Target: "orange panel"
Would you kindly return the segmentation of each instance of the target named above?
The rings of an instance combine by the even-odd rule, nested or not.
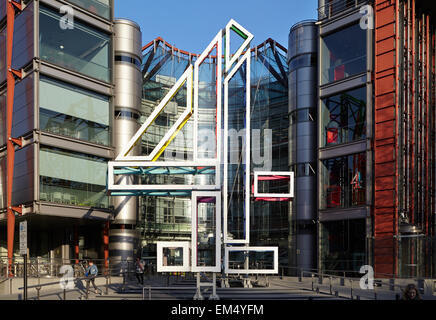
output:
[[[383,190],[375,192],[375,206],[376,208],[385,207],[385,208],[390,207],[388,208],[394,207],[394,196],[395,194],[393,190]],[[379,211],[376,212],[379,213]]]
[[[386,146],[382,146],[378,148],[376,146],[375,151],[375,161],[376,163],[380,163],[392,161],[394,160],[394,150],[391,144]],[[377,173],[376,171],[376,175],[377,177]],[[394,174],[394,172],[391,173]]]
[[[394,190],[395,188],[395,180],[394,176],[391,175],[386,177],[381,177],[377,176],[375,179],[375,190],[387,190],[389,189]]]

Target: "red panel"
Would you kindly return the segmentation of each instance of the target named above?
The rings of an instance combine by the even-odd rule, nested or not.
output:
[[[375,99],[375,106],[376,110],[390,106],[394,106],[395,104],[395,96],[393,92],[387,94],[378,96]]]
[[[391,174],[390,176],[384,177],[377,176],[375,179],[375,190],[384,190],[391,189],[395,184],[394,178]]]
[[[376,53],[377,56],[388,52],[392,52],[392,47],[394,46],[395,40],[396,39],[390,38],[386,38],[388,39],[380,40]]]
[[[390,120],[395,120],[395,107],[391,106],[381,109],[378,109],[377,115],[380,122],[382,122]]]
[[[380,120],[378,116],[380,112],[381,111],[376,111],[377,117],[376,122],[375,135],[375,140],[391,138],[395,136],[395,124],[394,120],[384,122],[380,122],[381,118]]]
[[[396,173],[395,154],[396,150],[395,111],[396,102],[395,97],[396,80],[395,41],[395,20],[396,10],[395,1],[375,0],[375,73],[374,78],[375,108],[375,125],[374,152],[375,165],[374,170],[375,181],[374,216],[374,266],[376,275],[382,273],[391,274],[395,272],[396,260],[393,240],[396,228],[396,208],[395,189]]]
[[[392,161],[394,160],[394,148],[391,146],[393,145],[386,145],[388,146],[375,147],[375,161],[376,163],[380,163]],[[396,173],[393,170],[392,174]],[[376,177],[378,173],[376,171]],[[377,128],[377,123],[376,126]]]
[[[375,208],[388,207],[394,207],[394,193],[393,189],[395,189],[395,186],[391,186],[391,190],[387,190],[375,191]]]
[[[395,164],[392,162],[389,162],[387,163],[376,164],[375,166],[375,170],[377,171],[377,177],[392,176],[392,172],[395,172]]]
[[[387,93],[393,92],[394,87],[393,85],[395,81],[395,77],[393,73],[389,76],[384,77],[380,79],[379,80],[376,76],[376,81],[377,83],[375,87],[375,92],[376,96],[379,96],[384,94]],[[376,58],[377,62],[382,61],[384,60],[382,59]]]

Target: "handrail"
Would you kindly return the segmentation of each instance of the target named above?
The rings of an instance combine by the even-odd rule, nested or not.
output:
[[[31,286],[27,286],[27,289],[37,288],[49,286],[55,285],[59,285],[60,282],[58,280],[57,282],[53,282],[41,284]],[[73,278],[72,282],[73,281],[75,281],[90,280],[91,278],[95,279],[100,278],[105,278],[109,276],[110,275],[99,275],[101,276],[89,277],[81,277]],[[23,287],[19,287],[18,290],[22,290],[25,288]]]
[[[78,281],[95,279],[100,278],[106,278],[105,291],[106,296],[108,293],[108,287],[109,283],[110,273],[109,273],[105,275],[96,276],[92,277],[79,277],[73,278],[72,282]],[[31,286],[28,286],[27,289],[33,289],[33,288],[37,290],[37,300],[40,300],[40,292],[43,287],[46,287],[60,284],[60,280],[56,282],[47,283],[43,284],[39,284]],[[62,289],[63,293],[63,300],[66,300],[67,287]],[[89,288],[87,285],[85,296],[87,300],[88,298],[89,292]],[[19,287],[18,290],[24,290],[24,287]],[[102,295],[102,291],[100,288],[101,293]],[[124,274],[123,277],[124,279]]]
[[[336,278],[336,279],[340,279],[345,281],[339,286],[345,287],[346,280],[350,281],[351,288],[350,286],[351,294],[351,299],[353,299],[353,282],[359,281],[360,283],[360,278],[353,278],[344,276],[334,275],[318,272],[308,271],[301,269],[300,279],[300,283],[304,277],[304,274],[310,274],[312,281],[312,290],[315,290],[314,281],[315,275],[321,279],[326,278],[330,278],[330,284],[329,293],[333,295],[332,286],[332,280]],[[398,293],[404,293],[404,285],[396,284],[391,282],[387,283],[383,282],[383,279],[374,279],[373,298],[377,301],[378,294],[376,289],[379,285],[382,289],[384,285],[385,286],[389,287],[388,291],[392,291],[397,293],[397,299],[398,297]],[[425,287],[429,288],[427,282],[423,282],[424,287],[418,287],[418,290],[426,292]],[[414,278],[413,281],[418,283],[422,279]],[[319,292],[319,286],[315,289]],[[335,295],[337,295],[339,291],[335,291]],[[322,285],[322,279],[320,283]],[[359,298],[360,300],[360,296],[356,296]],[[396,280],[394,279],[388,279],[391,280]],[[409,279],[405,278],[408,280],[413,280]]]

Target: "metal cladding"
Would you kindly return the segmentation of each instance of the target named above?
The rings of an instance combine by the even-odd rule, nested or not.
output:
[[[296,174],[295,187],[295,197],[292,203],[291,212],[292,221],[289,222],[295,226],[290,230],[295,230],[294,239],[294,247],[296,251],[296,262],[292,263],[302,268],[315,268],[316,246],[316,224],[313,222],[317,220],[317,188],[315,172],[310,170],[316,170],[317,128],[316,117],[303,117],[304,114],[310,115],[316,113],[317,97],[317,44],[318,28],[313,21],[303,21],[293,26],[290,31],[288,56],[289,72],[289,109],[291,121],[289,132],[289,138],[290,166]]]
[[[115,20],[114,29],[114,53],[115,57],[114,72],[115,92],[114,105],[114,110],[115,114],[113,132],[113,139],[115,150],[115,155],[119,153],[124,145],[129,141],[131,137],[139,128],[138,120],[140,116],[142,84],[141,73],[141,46],[142,36],[140,28],[136,23],[125,19]],[[126,225],[136,225],[138,214],[138,201],[136,196],[118,196],[112,198],[114,209],[114,220],[112,223],[112,228],[109,233],[109,247],[111,259],[132,259],[138,236],[135,230],[122,229]],[[134,177],[123,177],[123,181],[119,184],[132,184]],[[140,144],[131,150],[130,155],[140,155]],[[118,224],[120,229],[115,229]]]
[[[433,218],[435,198],[434,172],[435,150],[434,139],[435,45],[435,26],[428,9],[422,6],[423,2],[412,0],[398,1],[389,1],[376,0],[375,5],[375,134],[374,149],[375,171],[374,232],[374,262],[376,274],[393,274],[401,276],[419,276],[431,274],[432,267],[428,262],[434,254],[426,242],[433,237],[435,227]]]

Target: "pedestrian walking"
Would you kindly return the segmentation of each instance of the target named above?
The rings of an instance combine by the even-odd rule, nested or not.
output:
[[[101,296],[102,292],[100,289],[99,290],[95,283],[95,279],[98,274],[98,269],[96,265],[94,265],[92,260],[90,260],[87,268],[85,274],[87,284],[86,285],[86,291],[89,292],[89,287],[91,282],[95,290],[96,295],[98,292],[98,290]]]
[[[136,277],[138,281],[139,284],[143,285],[144,283],[144,265],[140,259],[138,258],[136,258],[135,267]]]

